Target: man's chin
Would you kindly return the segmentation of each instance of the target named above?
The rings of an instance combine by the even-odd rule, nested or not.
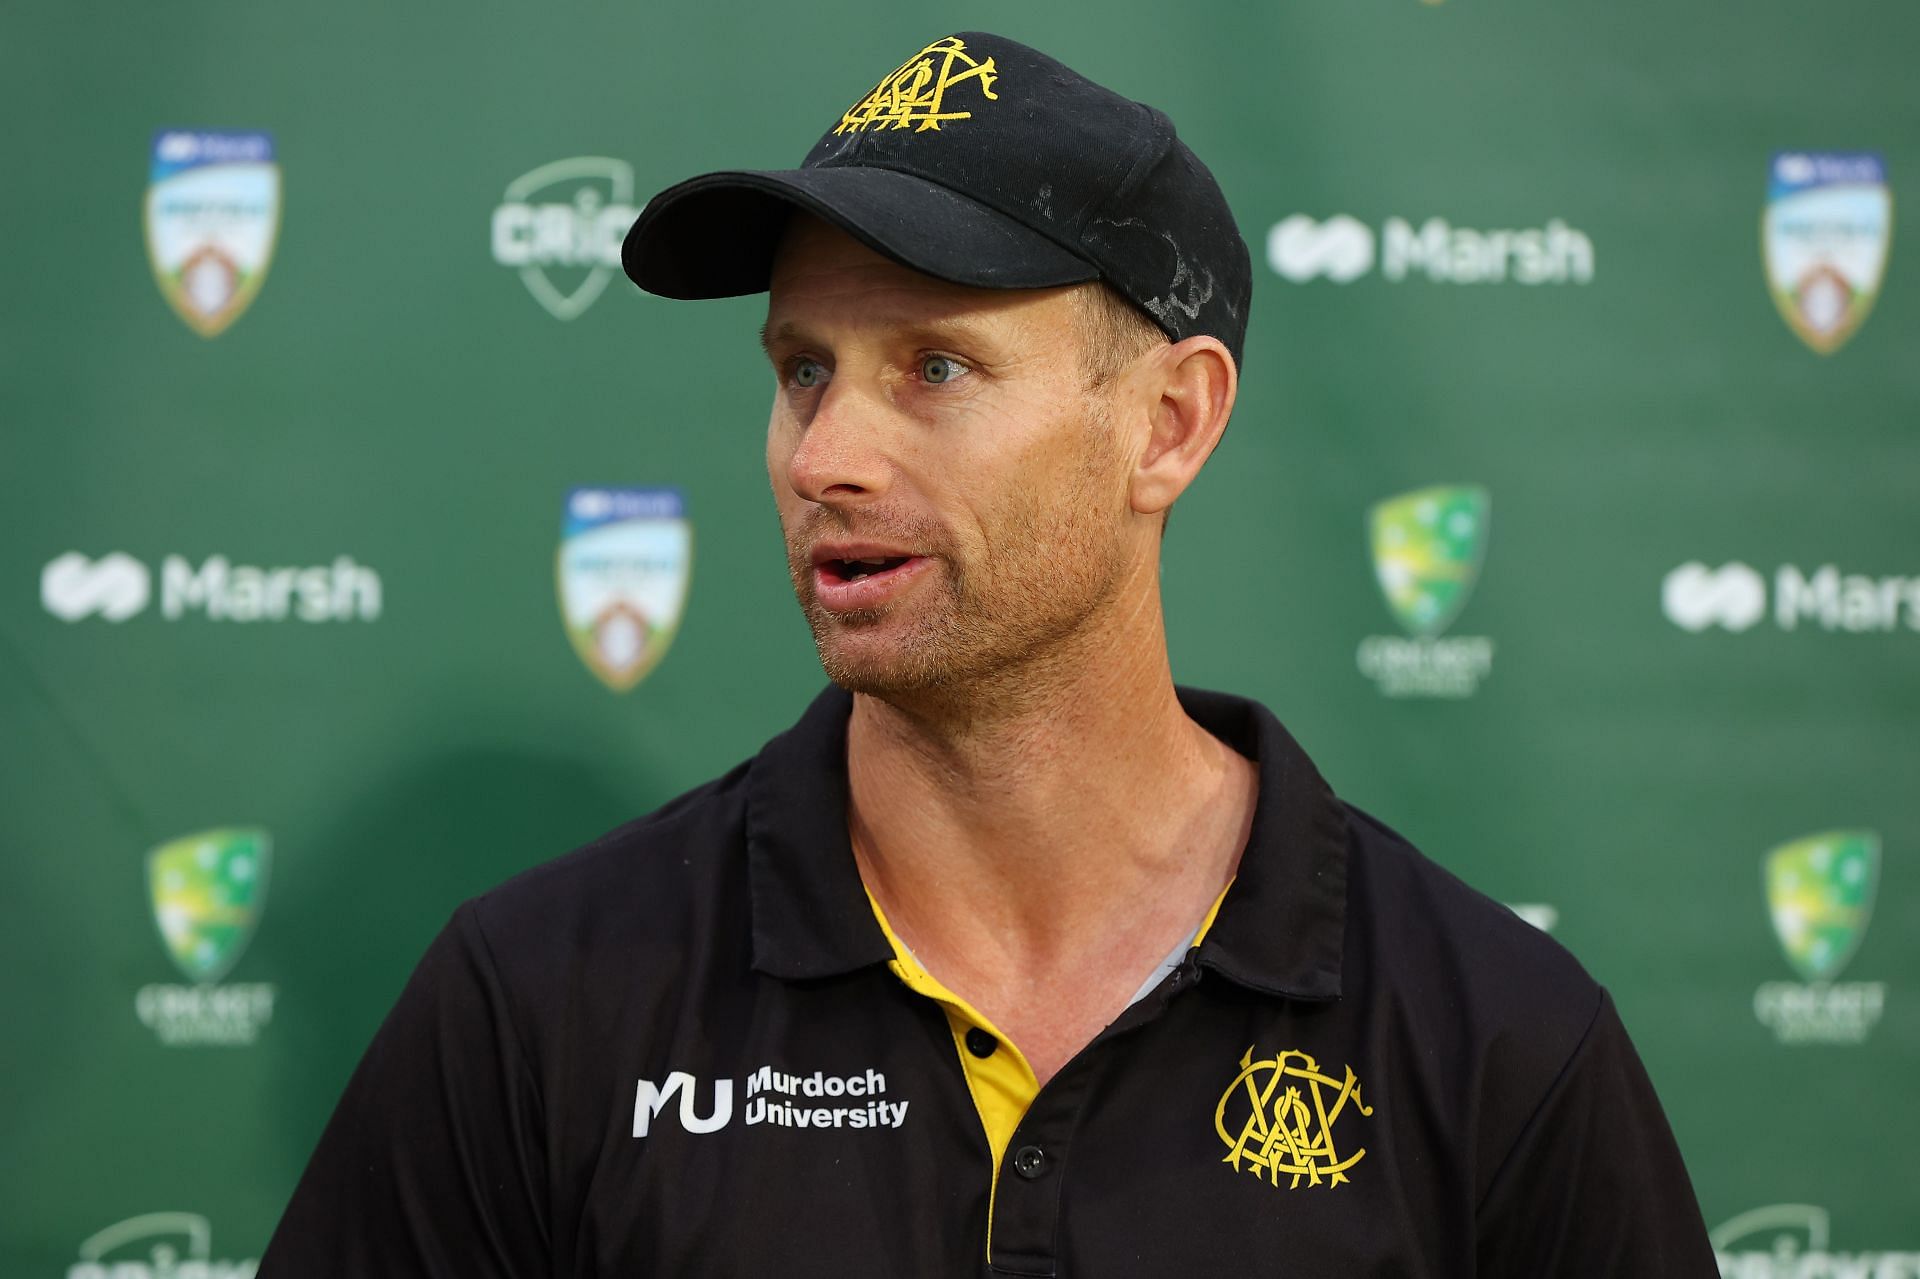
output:
[[[950,677],[938,646],[886,608],[832,613],[816,606],[805,610],[823,669],[830,680],[848,691],[886,697],[945,685]]]
[[[880,701],[904,705],[917,697],[946,686],[942,680],[925,672],[878,671],[871,668],[852,668],[823,663],[823,668],[831,682],[848,692],[874,697]]]
[[[886,642],[872,643],[880,637],[871,634],[827,635],[816,631],[816,646],[824,672],[834,683],[851,692],[887,697],[940,686],[946,682],[946,674],[925,648]]]

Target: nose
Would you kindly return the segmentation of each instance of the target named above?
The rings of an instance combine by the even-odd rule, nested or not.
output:
[[[853,504],[883,495],[889,484],[893,468],[885,446],[884,407],[870,402],[845,382],[835,379],[820,399],[810,420],[798,425],[798,436],[785,468],[788,482],[797,495],[812,502],[831,506]]]

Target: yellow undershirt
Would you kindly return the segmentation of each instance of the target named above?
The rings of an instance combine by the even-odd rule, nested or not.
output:
[[[1002,1158],[1013,1134],[1040,1089],[1037,1077],[1021,1051],[986,1017],[924,969],[891,928],[882,909],[869,890],[868,902],[895,955],[888,966],[911,991],[938,1002],[943,1008],[969,1090],[987,1137],[992,1159],[992,1178],[989,1207],[989,1247],[993,1199]],[[999,1047],[985,1058],[976,1056],[966,1045],[967,1032],[975,1027],[993,1036]],[[1198,947],[1210,928],[1231,885],[1231,880],[1211,905],[1190,945]]]

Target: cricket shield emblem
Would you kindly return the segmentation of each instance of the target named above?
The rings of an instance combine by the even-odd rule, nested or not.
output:
[[[1763,874],[1771,921],[1788,963],[1808,982],[1826,982],[1836,978],[1850,961],[1864,937],[1871,912],[1880,863],[1880,839],[1872,831],[1833,831],[1810,835],[1773,849],[1765,858]]]
[[[1763,254],[1770,293],[1789,328],[1814,351],[1823,355],[1835,352],[1860,329],[1877,298],[1888,260],[1893,220],[1893,202],[1883,159],[1875,153],[1783,152],[1772,157],[1762,230]]]
[[[154,919],[169,955],[183,975],[196,985],[217,982],[235,965],[253,934],[265,904],[271,848],[267,831],[249,828],[220,828],[180,837],[154,848],[147,856],[147,876]]]
[[[147,249],[157,284],[165,300],[194,331],[209,339],[223,332],[250,306],[262,287],[274,253],[281,216],[281,175],[270,134],[258,132],[229,132],[168,129],[155,135],[144,212]]]
[[[1390,610],[1408,634],[1418,637],[1440,636],[1464,606],[1477,579],[1485,547],[1490,503],[1486,489],[1475,486],[1435,486],[1399,495],[1376,504],[1369,513],[1371,547],[1377,579]]]
[[[662,660],[680,624],[688,590],[692,550],[692,532],[681,493],[669,488],[575,488],[566,496],[556,573],[562,619],[570,642],[588,670],[615,692],[626,692],[636,685]]]

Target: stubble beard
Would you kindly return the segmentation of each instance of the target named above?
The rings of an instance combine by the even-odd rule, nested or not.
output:
[[[894,702],[976,696],[1023,700],[1069,675],[1083,644],[1095,643],[1125,572],[1119,522],[1111,495],[1112,435],[1103,416],[1095,413],[1085,425],[1095,444],[1067,490],[1047,501],[1029,489],[1017,489],[1011,506],[987,532],[987,544],[963,554],[944,529],[894,520],[877,511],[852,523],[819,506],[787,536],[790,575],[827,677],[841,687]],[[901,601],[852,612],[829,612],[816,599],[808,545],[827,533],[883,538],[927,552],[933,568]]]

